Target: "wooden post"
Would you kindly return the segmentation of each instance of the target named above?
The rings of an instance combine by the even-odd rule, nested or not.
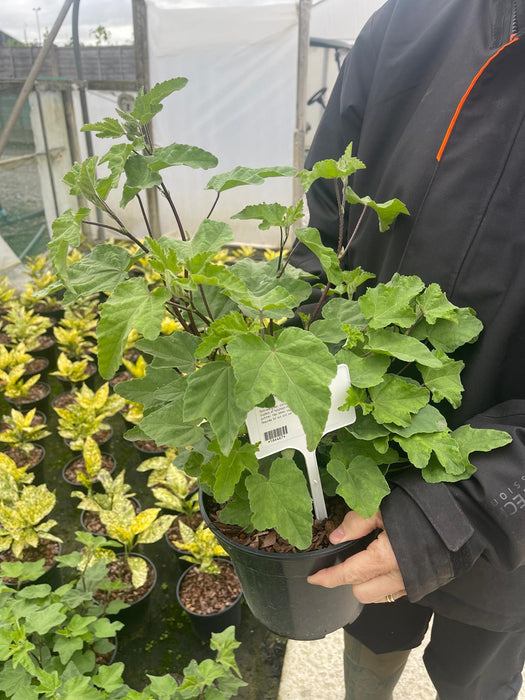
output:
[[[309,45],[310,35],[310,24],[312,0],[300,0],[299,6],[298,37],[297,91],[296,96],[296,123],[294,137],[294,167],[300,170],[304,167],[306,123],[305,117]],[[302,189],[299,182],[295,178],[294,183],[293,199],[294,203],[302,197]]]

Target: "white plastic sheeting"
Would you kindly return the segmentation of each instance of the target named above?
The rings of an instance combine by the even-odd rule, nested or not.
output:
[[[147,0],[151,84],[181,75],[189,79],[188,86],[165,101],[165,109],[157,116],[154,135],[156,142],[164,145],[174,141],[198,146],[210,151],[219,158],[219,167],[211,171],[195,171],[185,167],[164,171],[167,184],[186,228],[192,232],[207,214],[214,200],[214,192],[202,190],[213,174],[227,171],[238,165],[253,167],[283,165],[292,165],[295,118],[297,60],[297,4],[295,0],[198,0]],[[225,220],[248,204],[264,201],[291,204],[292,187],[290,179],[272,178],[263,185],[237,188],[223,193],[213,217]],[[261,232],[254,222],[232,222],[237,242],[265,245],[276,243],[276,232]],[[164,223],[170,216],[165,203],[161,201],[161,218]]]
[[[150,84],[182,75],[190,80],[187,86],[164,101],[164,110],[154,118],[154,136],[156,144],[184,143],[207,149],[219,158],[219,166],[213,170],[205,171],[182,167],[166,169],[162,173],[186,229],[193,232],[212,206],[216,193],[204,189],[212,175],[227,171],[238,165],[253,167],[293,164],[293,145],[296,109],[298,49],[298,0],[147,0]],[[384,0],[312,0],[311,36],[352,43],[367,18],[382,4]],[[225,220],[249,203],[269,202],[292,203],[291,179],[271,178],[263,185],[232,189],[222,195],[212,217]],[[278,231],[259,231],[256,222],[232,222],[236,242],[263,246],[276,244]],[[93,122],[114,114],[118,95],[114,93],[88,91],[89,120]],[[308,91],[327,85],[327,96],[337,72],[333,53],[327,58],[330,70],[316,71],[316,62],[312,59]],[[146,233],[138,205],[132,201],[122,214],[123,221],[140,234]],[[178,235],[173,215],[164,198],[160,197],[161,233]],[[310,137],[322,112],[321,105],[308,107],[307,119],[312,125]],[[95,154],[105,153],[110,144],[94,138]],[[75,99],[77,119],[81,123],[79,104]]]

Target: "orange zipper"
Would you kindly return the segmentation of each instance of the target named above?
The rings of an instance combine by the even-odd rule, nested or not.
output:
[[[475,85],[483,73],[492,61],[506,48],[514,42],[519,40],[518,36],[515,35],[511,37],[510,41],[500,47],[483,65],[473,79],[460,101],[448,127],[436,158],[438,162],[440,161],[450,136],[464,104]]]

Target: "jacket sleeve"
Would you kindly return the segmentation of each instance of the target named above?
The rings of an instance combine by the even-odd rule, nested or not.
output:
[[[414,469],[399,477],[390,495],[385,498],[381,507],[384,524],[398,561],[409,600],[415,602],[470,570],[481,557],[499,573],[514,571],[525,564],[525,401],[514,400],[505,402],[469,421],[472,427],[506,430],[513,438],[512,443],[488,453],[472,453],[471,460],[478,470],[470,479],[454,483],[427,484]]]
[[[357,152],[363,118],[381,44],[391,11],[390,7],[391,3],[387,3],[369,19],[343,63],[305,162],[305,167],[310,170],[317,161],[327,159],[339,159],[351,141],[354,145],[353,154]],[[334,194],[334,181],[319,179],[312,185],[307,194],[309,217],[309,225],[318,229],[325,245],[336,249],[338,240],[339,218],[336,198]],[[294,254],[293,264],[317,275],[321,274],[319,262],[301,243]]]

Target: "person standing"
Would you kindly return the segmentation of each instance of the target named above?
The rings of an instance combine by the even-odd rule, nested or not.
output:
[[[519,694],[525,650],[525,0],[389,0],[369,19],[344,63],[309,152],[306,167],[326,158],[338,159],[352,141],[354,154],[367,166],[353,175],[352,188],[381,202],[396,197],[405,203],[411,216],[401,215],[389,232],[380,234],[372,215],[363,217],[344,263],[348,269],[359,266],[376,275],[376,282],[387,282],[395,272],[419,275],[426,284],[437,282],[455,305],[473,307],[485,327],[479,340],[455,354],[466,363],[462,378],[465,389],[461,407],[446,414],[452,429],[463,424],[509,431],[513,443],[492,453],[472,456],[478,471],[465,482],[429,484],[412,472],[397,477],[378,514],[367,520],[351,512],[331,539],[335,543],[359,537],[379,527],[381,533],[367,550],[309,578],[312,585],[351,585],[365,607],[359,619],[345,630],[345,679],[347,700],[389,700],[411,649],[419,645],[433,616],[431,640],[424,653],[424,663],[441,700],[510,700]],[[338,205],[332,182],[318,179],[307,194],[311,225],[320,230],[324,245],[337,246]],[[300,246],[293,264],[318,273],[307,251]],[[354,230],[360,212],[349,206],[346,231]]]

